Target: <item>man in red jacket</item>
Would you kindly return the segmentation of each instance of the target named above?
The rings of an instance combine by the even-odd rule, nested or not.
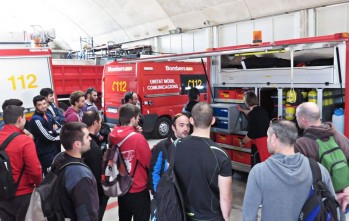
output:
[[[150,211],[150,197],[149,192],[147,189],[148,172],[151,156],[151,152],[148,144],[142,134],[136,132],[136,128],[138,125],[140,110],[138,107],[132,104],[123,104],[119,111],[119,121],[121,126],[116,126],[109,135],[109,138],[112,145],[116,145],[123,141],[124,141],[120,147],[126,165],[129,172],[133,178],[133,183],[131,189],[123,196],[118,198],[119,206],[119,220],[124,221],[131,221],[132,217],[134,221],[149,221]]]
[[[4,142],[7,137],[16,132],[20,134],[11,141],[6,148],[5,151],[9,157],[12,171],[14,183],[18,181],[22,168],[25,167],[15,195],[12,199],[0,201],[0,219],[4,221],[13,221],[11,220],[19,221],[24,220],[30,200],[31,194],[35,186],[39,185],[42,180],[42,172],[39,160],[38,159],[34,142],[29,136],[25,135],[23,131],[26,120],[24,114],[24,108],[13,105],[8,105],[3,112],[3,117],[5,124],[4,128],[0,133],[0,145]]]

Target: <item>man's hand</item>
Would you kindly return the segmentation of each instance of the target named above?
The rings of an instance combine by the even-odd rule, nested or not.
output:
[[[25,135],[29,136],[30,138],[34,140],[34,137],[28,130],[24,129],[23,131]]]
[[[57,130],[58,128],[59,127],[55,124],[53,124],[53,130]]]
[[[349,187],[345,187],[347,188],[343,189],[343,192],[339,193],[336,193],[336,197],[338,202],[340,203],[342,211],[345,212],[347,207],[349,204]]]
[[[237,103],[236,108],[238,111],[243,111],[244,109],[243,110],[239,104],[238,105]]]
[[[143,132],[142,127],[138,126],[136,128],[136,132],[141,133]]]

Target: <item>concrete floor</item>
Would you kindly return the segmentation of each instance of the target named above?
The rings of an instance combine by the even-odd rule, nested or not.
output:
[[[247,178],[248,174],[246,173],[241,173],[235,172],[233,176],[233,201],[231,217],[230,221],[231,220],[238,221],[242,220],[242,206],[244,194],[246,186]],[[108,203],[108,207],[106,211],[104,216],[103,221],[118,221],[118,215],[117,198],[111,198]],[[151,147],[159,141],[160,140],[148,139],[148,142],[150,146]]]

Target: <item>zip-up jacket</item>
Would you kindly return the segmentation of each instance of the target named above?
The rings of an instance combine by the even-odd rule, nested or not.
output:
[[[142,134],[136,133],[128,138],[120,147],[121,152],[125,161],[125,163],[130,174],[134,176],[133,179],[133,183],[131,189],[128,191],[131,193],[137,193],[143,191],[147,189],[148,177],[149,166],[151,157],[151,151],[147,142]],[[135,132],[135,128],[131,126],[120,126],[122,127],[115,126],[113,130],[109,135],[109,138],[112,144],[115,145],[119,143],[132,132]]]
[[[158,143],[152,148],[152,157],[150,163],[150,172],[148,177],[149,181],[149,188],[152,192],[153,195],[155,195],[157,186],[162,175],[167,169],[169,160],[168,159],[168,154],[169,148],[172,143],[171,137],[162,140]]]
[[[58,153],[57,150],[59,149],[60,143],[60,139],[59,134],[61,126],[50,114],[46,114],[48,120],[44,120],[44,114],[36,111],[35,112],[30,122],[30,128],[35,140],[35,143],[39,159],[43,156],[46,155],[53,155],[52,159],[52,161],[54,156]],[[57,125],[59,129],[55,130],[53,128],[54,123],[55,124]]]
[[[56,107],[54,103],[50,103],[52,104],[49,104],[47,111],[47,113],[51,114],[58,123],[62,125],[65,123],[65,119],[63,114],[61,110],[60,109]]]
[[[70,165],[64,168],[59,175],[59,181],[58,185],[59,197],[60,204],[65,218],[69,218],[73,221],[98,221],[99,200],[97,192],[97,186],[96,181],[91,171],[88,166],[80,165]],[[62,162],[78,162],[84,164],[82,159],[73,157],[68,154],[64,152],[58,155],[55,159],[53,166]]]
[[[72,122],[81,122],[82,120],[83,113],[82,110],[77,111],[72,107],[74,106],[70,106],[64,114],[65,118],[65,122],[67,123]]]
[[[42,180],[42,172],[40,164],[35,147],[34,141],[28,136],[24,134],[22,130],[13,125],[5,125],[2,131],[0,131],[0,144],[2,144],[8,136],[9,137],[13,132],[21,133],[11,141],[6,148],[5,151],[9,157],[14,181],[17,182],[21,171],[24,165],[24,171],[15,195],[16,196],[27,194],[32,192],[35,186],[39,185]]]

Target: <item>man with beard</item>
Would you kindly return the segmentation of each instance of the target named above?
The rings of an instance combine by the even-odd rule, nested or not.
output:
[[[152,156],[150,166],[149,182],[151,191],[154,196],[155,194],[157,185],[160,179],[162,174],[167,170],[169,161],[169,149],[172,143],[177,139],[181,139],[187,137],[189,134],[190,127],[189,116],[184,113],[179,113],[174,116],[172,123],[172,131],[171,135],[167,138],[162,140],[153,147],[152,152]]]
[[[37,152],[39,160],[41,164],[44,175],[46,175],[48,172],[52,162],[55,156],[60,150],[60,136],[59,136],[61,125],[54,119],[52,115],[46,113],[47,109],[47,102],[45,97],[41,95],[33,97],[33,103],[36,109],[34,114],[30,122],[31,133],[33,134]]]
[[[97,102],[98,98],[97,94],[97,90],[94,88],[89,88],[86,90],[85,97],[85,104],[83,109],[82,107],[82,111],[85,112],[91,110],[97,112],[98,112],[98,109],[95,103]]]
[[[97,135],[101,127],[102,120],[98,112],[90,110],[85,112],[81,121],[86,124],[91,138],[91,142],[90,149],[82,155],[84,159],[85,164],[90,168],[97,182],[97,186],[99,199],[99,220],[102,221],[109,197],[105,195],[101,184],[102,164],[103,152],[98,138]]]
[[[66,123],[67,122],[81,122],[82,120],[83,113],[82,109],[85,105],[85,94],[81,91],[75,91],[71,93],[70,97],[70,101],[71,105],[64,114]]]

